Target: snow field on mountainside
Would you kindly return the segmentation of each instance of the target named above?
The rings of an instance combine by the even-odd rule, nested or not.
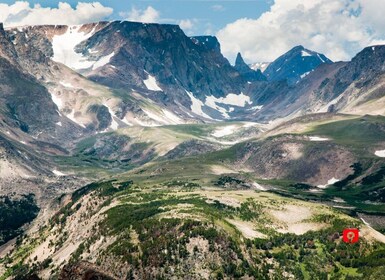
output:
[[[155,77],[149,74],[147,79],[143,81],[148,90],[155,91],[163,91],[158,85],[157,81]]]
[[[62,63],[73,69],[77,70],[82,69],[86,69],[92,67],[94,63],[93,61],[88,61],[86,57],[82,54],[75,51],[75,47],[80,43],[86,40],[91,37],[95,33],[95,29],[88,33],[79,32],[80,26],[69,26],[65,34],[59,35],[55,35],[52,40],[52,45],[54,53],[52,60],[57,62]]]

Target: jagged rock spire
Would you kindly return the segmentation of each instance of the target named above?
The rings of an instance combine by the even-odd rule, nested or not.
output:
[[[266,80],[266,78],[259,69],[256,71],[250,68],[245,62],[241,54],[242,53],[238,53],[236,59],[234,68],[246,79],[250,81],[262,81]]]

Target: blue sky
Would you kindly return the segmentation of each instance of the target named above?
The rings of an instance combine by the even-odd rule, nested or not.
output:
[[[295,46],[302,45],[309,49],[322,53],[334,61],[343,60],[349,60],[366,46],[385,44],[385,22],[383,14],[385,10],[385,0],[371,0],[224,0],[220,1],[206,0],[138,0],[127,1],[115,0],[83,0],[79,2],[75,0],[29,0],[14,1],[0,0],[0,22],[4,22],[6,27],[26,25],[49,24],[79,24],[104,20],[124,19],[134,21],[179,24],[187,35],[216,35],[220,42],[223,54],[232,62],[239,51],[247,62],[270,62]]]
[[[81,2],[99,2],[105,6],[113,8],[115,12],[107,18],[112,20],[124,17],[123,13],[129,13],[132,9],[143,10],[150,6],[157,10],[160,15],[160,21],[166,23],[177,23],[182,20],[195,20],[194,28],[188,31],[189,34],[199,35],[207,33],[211,31],[215,33],[229,23],[243,17],[254,18],[258,17],[264,12],[268,10],[272,2],[271,0],[227,0],[223,1],[203,0],[160,0],[156,1],[146,0],[133,0],[129,1],[113,0],[95,0],[93,1],[81,0]],[[29,2],[32,6],[37,3],[46,7],[57,7],[59,2],[68,2],[74,9],[79,1],[73,0],[63,0],[59,1],[45,0],[30,0]],[[0,0],[0,3],[14,4],[17,1]]]

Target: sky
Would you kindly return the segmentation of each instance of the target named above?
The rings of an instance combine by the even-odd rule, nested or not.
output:
[[[355,54],[367,46],[379,44],[385,44],[385,19],[382,14],[385,9],[385,0],[224,0],[220,1],[204,0],[97,0],[90,1],[86,0],[79,1],[69,0],[48,0],[12,1],[0,0],[0,21],[9,27],[14,26],[44,24],[79,24],[104,20],[129,20],[134,21],[179,24],[187,35],[214,35],[218,37],[223,54],[232,62],[239,51],[247,62],[268,62],[272,61],[296,45],[302,45],[309,49],[323,53],[334,61],[351,59]]]

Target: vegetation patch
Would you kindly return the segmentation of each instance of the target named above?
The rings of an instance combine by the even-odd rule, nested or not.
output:
[[[23,195],[22,197],[13,199],[9,197],[5,196],[0,196],[0,246],[23,232],[22,227],[35,219],[40,209],[36,204],[35,200],[34,195],[31,194],[27,195]]]

